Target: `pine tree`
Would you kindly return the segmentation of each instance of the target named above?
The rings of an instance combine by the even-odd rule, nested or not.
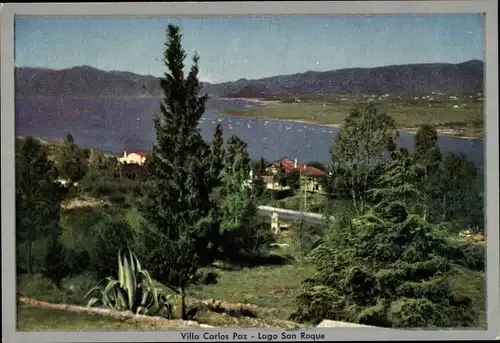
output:
[[[376,185],[369,192],[372,196],[375,203],[390,202],[401,201],[408,206],[414,203],[415,199],[421,194],[416,183],[417,181],[411,158],[406,148],[401,150],[392,152],[388,160],[383,166],[383,172],[378,179]]]
[[[207,182],[213,185],[214,188],[220,186],[220,173],[223,167],[224,152],[224,142],[222,126],[218,124],[215,130],[213,139],[210,146],[209,153],[207,157],[209,161],[209,167],[207,170]]]
[[[211,246],[218,234],[218,225],[210,195],[213,185],[207,182],[207,169],[209,169],[208,146],[201,136],[198,127],[199,121],[204,112],[207,95],[200,95],[201,85],[197,77],[199,56],[195,54],[193,64],[187,77],[184,76],[184,62],[186,55],[181,45],[180,27],[168,25],[166,48],[164,55],[168,70],[161,82],[164,93],[164,104],[160,105],[161,115],[155,118],[156,142],[148,159],[147,165],[150,176],[144,187],[144,197],[140,207],[147,224],[147,229],[144,238],[144,257],[148,268],[158,280],[181,293],[181,317],[186,318],[185,298],[187,286],[198,282],[200,275],[198,271],[201,266],[211,262],[212,255]]]
[[[58,173],[53,163],[49,160],[46,152],[38,141],[32,137],[28,137],[22,144],[16,152],[16,244],[25,244],[27,251],[27,256],[28,272],[32,272],[32,261],[31,250],[33,242],[42,238],[53,237],[53,232],[57,232],[60,213],[60,205],[64,195],[64,189],[57,182]]]

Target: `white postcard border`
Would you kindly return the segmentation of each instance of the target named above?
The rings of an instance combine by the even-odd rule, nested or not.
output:
[[[298,15],[365,14],[409,14],[486,13],[485,89],[486,135],[486,190],[487,282],[487,330],[443,330],[435,331],[397,330],[362,328],[316,329],[307,331],[325,335],[326,339],[331,341],[378,340],[421,340],[425,339],[462,340],[473,340],[492,339],[498,336],[500,319],[499,274],[499,196],[498,125],[498,2],[493,0],[451,1],[394,1],[268,2],[132,3],[29,3],[15,3],[3,4],[1,10],[1,127],[2,253],[2,340],[7,343],[56,342],[127,342],[182,341],[180,333],[189,331],[201,334],[209,330],[132,331],[68,332],[16,332],[15,263],[15,228],[14,147],[15,138],[14,125],[14,16],[117,16],[229,16]],[[246,333],[251,341],[256,341],[257,332],[285,332],[278,329],[216,329],[215,331],[227,333],[239,332]],[[305,330],[290,330],[297,333]]]

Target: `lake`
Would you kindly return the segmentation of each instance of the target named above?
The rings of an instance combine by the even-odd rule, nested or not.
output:
[[[68,133],[72,134],[76,143],[84,147],[92,147],[119,154],[124,151],[149,150],[154,142],[153,116],[160,113],[159,106],[161,99],[110,99],[18,98],[16,102],[16,135],[31,136],[46,138],[61,139],[66,137]],[[283,157],[295,158],[304,163],[315,161],[329,163],[329,150],[338,129],[316,125],[243,117],[218,115],[217,110],[260,106],[254,102],[239,100],[209,100],[206,111],[200,123],[200,131],[205,139],[211,139],[216,125],[221,123],[226,138],[234,134],[248,143],[248,149],[253,159],[262,157],[268,161],[276,160]],[[446,136],[440,136],[439,143],[443,152],[462,153],[478,166],[484,166],[484,140],[469,140]],[[413,149],[413,135],[400,133],[399,146]]]

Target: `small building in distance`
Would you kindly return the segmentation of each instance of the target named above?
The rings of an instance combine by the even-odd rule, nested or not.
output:
[[[122,157],[119,158],[119,162],[123,164],[134,164],[143,165],[148,155],[146,152],[140,152],[142,151],[128,153],[125,151]]]

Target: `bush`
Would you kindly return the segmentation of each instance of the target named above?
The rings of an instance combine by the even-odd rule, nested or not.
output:
[[[66,250],[63,246],[61,239],[61,235],[59,231],[49,236],[47,240],[47,251],[42,261],[42,267],[41,265],[42,274],[52,280],[57,287],[59,288],[61,284],[61,281],[65,276],[70,275],[71,271],[70,266],[67,261]]]
[[[104,221],[103,221],[94,234],[96,235],[93,248],[89,249],[90,260],[89,271],[93,272],[100,278],[110,275],[115,275],[118,271],[117,255],[120,250],[126,250],[134,244],[136,236],[134,231],[125,220],[109,219]]]
[[[270,248],[271,244],[275,242],[275,236],[271,231],[267,222],[260,220],[258,220],[250,224],[241,226],[239,229],[228,231],[222,233],[219,242],[219,248],[221,251],[221,259],[237,260],[241,260],[251,256],[256,257],[266,255]]]
[[[272,199],[275,200],[279,200],[284,199],[288,197],[290,197],[294,195],[294,191],[290,189],[287,189],[283,190],[267,190],[266,192],[266,196],[268,196]]]
[[[469,269],[477,271],[484,271],[485,267],[486,257],[486,250],[485,246],[476,244],[465,244],[459,246],[451,247],[449,251],[449,259],[455,263]]]
[[[299,223],[294,223],[291,231],[293,232],[293,242],[295,249],[293,250],[297,251],[297,258],[301,260],[317,245],[319,241],[322,237],[323,229],[320,225],[313,225],[308,223],[304,221],[300,221]]]

